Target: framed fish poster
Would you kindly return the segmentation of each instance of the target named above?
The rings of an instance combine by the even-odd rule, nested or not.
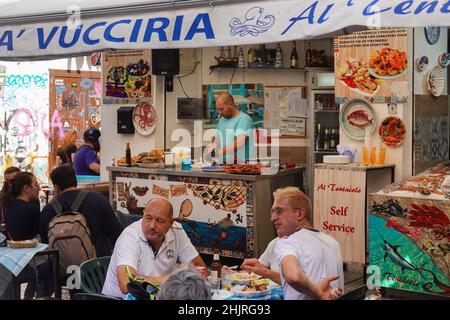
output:
[[[151,52],[150,50],[119,50],[102,53],[103,91],[103,104],[134,104],[145,98],[152,98]]]
[[[407,28],[384,28],[384,29],[359,32],[346,36],[336,37],[334,41],[335,69],[335,94],[337,103],[342,104],[353,98],[363,98],[373,103],[406,103],[409,95],[408,84],[408,72],[410,65],[407,48]]]
[[[381,286],[450,297],[450,202],[440,187],[443,179],[450,175],[450,165],[446,166],[438,165],[425,172],[389,186],[369,197],[369,266],[378,273],[378,277],[371,277]]]

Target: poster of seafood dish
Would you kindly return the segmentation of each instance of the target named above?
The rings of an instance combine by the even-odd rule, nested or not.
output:
[[[131,103],[137,103],[140,99],[147,98],[152,98],[152,92],[151,59],[150,50],[120,50],[112,52],[105,52],[102,63],[103,81],[103,101],[106,104]]]
[[[336,37],[334,41],[336,103],[341,104],[353,98],[363,98],[373,103],[405,103],[408,98],[408,72],[411,62],[408,61],[407,42],[407,30],[403,28],[389,28],[385,29],[357,32],[347,36]]]
[[[234,252],[236,257],[244,258],[247,252],[247,207],[247,187],[232,185],[189,183],[165,180],[153,180],[125,177],[117,177],[116,182],[115,198],[117,210],[125,214],[134,214],[141,215],[148,201],[154,198],[164,198],[171,202],[174,212],[174,219],[182,225],[191,241],[200,252],[206,252],[212,248],[228,253]]]
[[[450,297],[450,186],[444,185],[450,175],[450,162],[438,165],[418,175],[390,185],[369,197],[369,266],[379,267],[379,286],[400,289]]]

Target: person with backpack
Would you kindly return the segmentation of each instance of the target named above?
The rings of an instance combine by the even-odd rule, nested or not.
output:
[[[110,204],[101,193],[78,190],[75,172],[72,166],[67,163],[52,170],[50,176],[57,195],[42,209],[39,232],[43,243],[48,243],[50,247],[59,250],[60,262],[60,276],[64,276],[69,265],[78,265],[87,260],[99,257],[111,255],[116,241],[123,229]]]

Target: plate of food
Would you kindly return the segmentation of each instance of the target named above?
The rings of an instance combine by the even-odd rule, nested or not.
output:
[[[135,106],[133,114],[133,123],[136,131],[142,135],[146,136],[152,134],[156,128],[157,118],[156,110],[150,103],[146,102],[140,102]]]
[[[10,240],[7,241],[7,245],[12,248],[31,248],[35,246],[39,243],[39,240],[35,239],[31,239],[29,240],[16,241]]]
[[[361,141],[364,140],[366,128],[369,127],[372,133],[376,130],[376,123],[375,112],[371,104],[365,99],[356,98],[348,101],[344,104],[341,110],[340,115],[340,123],[344,131],[350,138]]]
[[[384,118],[379,128],[378,133],[383,143],[389,147],[395,148],[402,144],[406,136],[406,129],[403,120],[397,117],[393,116],[389,116]]]
[[[259,175],[261,174],[263,170],[261,166],[262,165],[255,165],[247,164],[245,165],[239,165],[225,166],[224,168],[225,172],[233,174],[250,175]]]
[[[256,280],[261,278],[262,277],[254,273],[244,272],[236,272],[228,275],[227,276],[228,280],[229,280],[236,284],[247,284],[251,281]]]
[[[371,97],[375,96],[379,89],[383,80],[377,79],[370,74],[369,69],[367,63],[362,63],[353,58],[349,58],[344,64],[338,67],[339,76],[338,78],[344,86],[354,92],[365,96]]]
[[[378,79],[387,80],[391,80],[399,78],[406,75],[408,66],[407,57],[407,53],[396,49],[388,48],[383,48],[383,49],[372,52],[369,62],[369,67],[368,72],[374,77]]]
[[[264,279],[259,279],[250,281],[248,284],[244,285],[237,285],[233,287],[232,292],[237,296],[246,297],[248,298],[269,295],[271,291],[270,287],[269,289],[270,280],[268,279],[262,278]]]

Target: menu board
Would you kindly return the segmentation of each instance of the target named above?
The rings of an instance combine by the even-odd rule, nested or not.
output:
[[[364,171],[337,170],[331,167],[329,168],[315,168],[314,184],[314,228],[330,235],[340,244],[343,261],[346,262],[365,263],[365,197],[366,175]]]
[[[152,98],[152,81],[150,60],[151,60],[150,50],[119,50],[117,51],[105,52],[102,63],[103,81],[103,103],[108,104],[125,104],[138,103],[141,98]]]
[[[364,98],[374,103],[403,103],[407,102],[409,92],[408,87],[408,69],[413,65],[408,61],[407,42],[407,28],[389,28],[359,32],[346,36],[336,37],[334,41],[335,69],[335,87],[336,103],[341,104],[352,98]]]

